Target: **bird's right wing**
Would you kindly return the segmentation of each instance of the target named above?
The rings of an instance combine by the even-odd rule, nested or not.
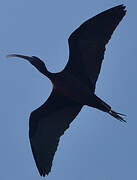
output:
[[[45,176],[45,174],[48,175],[48,174],[51,170],[52,163],[55,152],[56,152],[59,141],[61,135],[63,135],[65,130],[70,127],[69,126],[69,125],[77,115],[80,111],[82,107],[82,105],[77,104],[68,99],[68,98],[61,95],[56,91],[55,92],[54,88],[50,96],[46,102],[39,108],[32,112],[30,116],[29,127],[29,134],[30,142],[34,158],[38,169],[41,176]]]
[[[69,38],[69,49],[70,51],[69,60],[64,70],[70,72],[82,81],[87,84],[91,87],[94,87],[98,78],[100,71],[103,58],[104,60],[105,47],[109,40],[110,40],[111,36],[115,29],[126,13],[125,6],[121,5],[114,7],[103,12],[90,19],[85,22],[72,33]]]

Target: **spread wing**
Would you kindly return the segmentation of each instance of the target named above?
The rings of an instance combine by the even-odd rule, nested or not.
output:
[[[66,97],[64,97],[54,90],[53,90],[47,101],[39,108],[33,111],[30,116],[29,127],[29,134],[30,142],[34,158],[38,169],[41,176],[45,176],[45,174],[49,175],[48,174],[51,170],[52,163],[55,152],[56,152],[59,141],[61,135],[63,135],[65,130],[70,127],[69,126],[69,125],[77,115],[80,111],[82,107],[82,105],[77,104],[73,102]]]
[[[110,39],[113,32],[126,13],[125,6],[121,5],[119,5],[103,12],[90,19],[85,22],[77,29],[71,34],[68,41],[69,43],[69,49],[70,51],[69,60],[65,68],[65,70],[70,72],[74,74],[78,78],[82,81],[87,84],[94,89],[97,80],[99,75],[103,58],[104,58],[105,46],[108,42]]]

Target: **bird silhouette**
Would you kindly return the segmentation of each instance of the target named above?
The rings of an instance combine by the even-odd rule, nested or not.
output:
[[[87,105],[91,107],[96,108],[100,110],[109,114],[118,120],[126,122],[122,116],[123,114],[118,113],[112,110],[110,106],[98,97],[96,96],[95,91],[96,82],[98,78],[100,71],[103,59],[104,59],[105,47],[110,39],[113,32],[126,13],[124,4],[114,7],[103,12],[88,20],[78,27],[70,36],[68,40],[70,53],[68,63],[62,71],[58,73],[52,73],[48,71],[43,61],[41,61],[38,57],[32,56],[27,56],[16,54],[10,54],[6,57],[15,57],[22,58],[30,62],[34,67],[51,80],[53,87],[52,91],[49,97],[45,103],[37,109],[33,111],[30,115],[29,124],[29,137],[33,155],[39,172],[41,176],[48,175],[51,170],[53,158],[57,148],[60,138],[78,114],[84,105]]]

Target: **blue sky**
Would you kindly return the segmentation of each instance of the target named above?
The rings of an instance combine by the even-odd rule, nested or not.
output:
[[[77,180],[75,179],[84,180],[117,180],[121,179],[128,180],[137,180],[137,143],[136,139],[137,135],[137,114],[136,105],[137,97],[136,93],[137,85],[137,61],[136,56],[137,48],[136,43],[137,21],[136,22],[137,13],[136,9],[137,5],[137,1],[103,0],[98,0],[94,1],[88,0],[73,0],[65,1],[41,0],[37,1],[31,0],[24,0],[20,1],[14,0],[5,0],[1,2],[0,11],[0,20],[1,24],[0,29],[0,80],[1,84],[0,99],[0,117],[1,121],[0,132],[0,179],[5,180],[13,179],[18,180],[30,179],[37,180],[41,179],[36,168],[30,148],[28,136],[28,121],[30,112],[40,106],[48,97],[51,91],[51,82],[28,63],[20,59],[5,59],[5,55],[12,53],[18,53],[28,55],[34,55],[40,57],[45,63],[48,69],[52,72],[57,72],[63,69],[68,59],[68,47],[67,40],[70,34],[82,23],[89,18],[104,10],[123,3],[127,6],[127,14],[114,33],[111,40],[107,46],[105,58],[97,85],[96,94],[112,106],[114,110],[127,114],[127,124],[123,124],[106,114],[95,109],[85,106],[62,137],[54,159],[52,170],[46,179],[51,180]]]

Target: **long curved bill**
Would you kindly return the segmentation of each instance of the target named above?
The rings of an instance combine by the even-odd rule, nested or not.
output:
[[[31,57],[17,54],[10,54],[6,56],[6,58],[15,57],[17,57],[25,59],[30,61]]]

